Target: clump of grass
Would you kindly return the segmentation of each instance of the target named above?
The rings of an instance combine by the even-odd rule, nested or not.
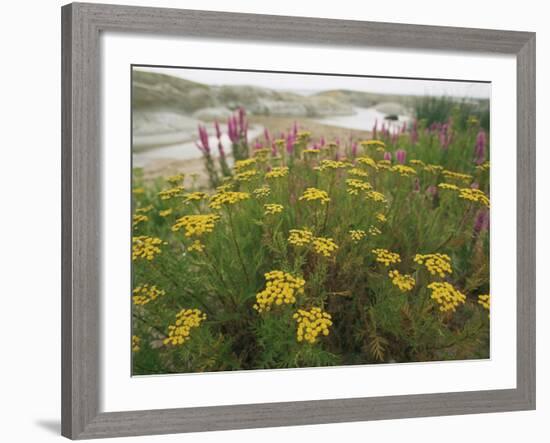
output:
[[[458,99],[450,97],[423,96],[413,101],[414,112],[416,119],[424,122],[427,127],[436,124],[443,124],[452,119],[455,126],[461,130],[465,130],[472,119],[476,119],[482,128],[489,132],[490,121],[489,106],[488,100],[474,100]]]

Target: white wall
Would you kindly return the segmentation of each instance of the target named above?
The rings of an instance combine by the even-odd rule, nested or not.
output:
[[[15,442],[22,441],[41,442],[59,439],[60,381],[60,234],[60,9],[62,2],[55,0],[4,2],[2,13],[0,107],[2,118],[0,146],[0,187],[2,195],[0,217],[0,330],[0,402],[3,420],[0,429],[3,441]],[[550,371],[550,360],[547,341],[550,334],[550,324],[545,318],[550,308],[544,276],[549,235],[542,227],[549,222],[546,190],[550,180],[544,166],[550,162],[546,140],[541,136],[550,115],[543,98],[549,99],[550,63],[546,55],[550,52],[550,32],[545,2],[526,0],[519,3],[471,0],[449,2],[422,0],[394,0],[390,2],[360,2],[356,0],[340,0],[333,2],[280,0],[273,2],[246,0],[202,0],[164,1],[125,1],[130,4],[351,19],[537,31],[538,123],[539,204],[538,211],[539,240],[538,255],[539,281],[538,290],[538,411],[532,412],[508,413],[377,422],[194,434],[185,436],[187,442],[263,442],[310,440],[329,442],[345,439],[351,441],[466,442],[488,441],[511,442],[525,440],[532,442],[547,441],[550,391],[547,375]],[[162,442],[181,441],[182,435],[125,439],[124,441]]]

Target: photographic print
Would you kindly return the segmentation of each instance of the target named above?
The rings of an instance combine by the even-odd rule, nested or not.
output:
[[[132,158],[132,286],[132,375],[164,374],[483,359],[490,358],[490,83],[358,76],[149,66],[134,65],[131,72]]]

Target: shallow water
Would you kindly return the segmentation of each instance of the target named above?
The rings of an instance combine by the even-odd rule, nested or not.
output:
[[[392,132],[401,129],[403,122],[410,119],[406,116],[399,116],[399,121],[391,121],[385,120],[386,114],[379,111],[372,107],[370,108],[354,107],[356,113],[352,115],[340,116],[334,116],[317,119],[315,121],[322,124],[337,126],[350,129],[365,130],[371,131],[376,123],[378,124],[378,128],[379,130],[384,123]]]
[[[202,154],[194,141],[164,146],[160,146],[156,148],[152,148],[145,151],[137,152],[133,154],[133,167],[144,167],[149,163],[155,160],[162,159],[187,160],[190,159],[201,158]],[[214,157],[218,157],[218,139],[214,136],[209,136],[209,143]],[[251,140],[262,134],[264,128],[254,126],[248,132],[248,139]],[[231,153],[231,143],[229,137],[223,133],[221,140],[226,153]]]

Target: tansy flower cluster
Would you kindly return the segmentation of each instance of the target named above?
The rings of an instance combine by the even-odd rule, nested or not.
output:
[[[183,186],[178,186],[176,187],[160,191],[158,194],[161,200],[168,200],[174,198],[183,196],[184,188]]]
[[[254,158],[248,158],[250,159],[239,160],[235,162],[234,169],[236,172],[241,171],[251,166],[255,165],[257,160]]]
[[[382,232],[378,227],[374,226],[370,226],[368,229],[368,233],[372,236],[377,236],[381,234]]]
[[[205,248],[205,246],[201,241],[197,239],[198,240],[194,240],[192,244],[186,248],[190,252],[196,251],[197,252],[203,252]]]
[[[258,175],[258,171],[254,169],[250,169],[236,174],[234,175],[234,179],[237,181],[243,182],[247,182],[257,175]]]
[[[321,204],[327,204],[330,200],[327,192],[319,189],[310,187],[305,190],[303,194],[299,199],[300,200],[312,201],[319,200]]]
[[[175,325],[168,326],[168,337],[163,340],[165,345],[181,345],[190,338],[191,330],[200,326],[203,321],[207,319],[207,315],[203,313],[198,309],[182,309],[176,316],[176,320]]]
[[[141,223],[145,222],[149,220],[149,217],[143,214],[134,214],[133,217],[132,226],[135,228]]]
[[[173,211],[172,208],[170,208],[168,209],[159,211],[159,215],[162,217],[166,217],[172,214]]]
[[[425,166],[425,163],[421,160],[415,159],[411,159],[409,163],[415,166]]]
[[[155,256],[161,253],[160,245],[164,243],[161,239],[155,237],[145,236],[134,236],[132,239],[132,260],[145,259],[149,261],[153,260]]]
[[[398,270],[391,270],[388,274],[393,284],[399,288],[402,292],[406,292],[412,290],[415,284],[415,279],[411,275],[405,274],[400,274]]]
[[[312,232],[306,229],[291,229],[289,232],[288,242],[293,245],[298,246],[303,246],[308,244],[312,241],[314,237]]]
[[[365,148],[368,147],[372,146],[375,147],[380,147],[385,148],[385,146],[386,146],[384,142],[380,140],[364,140],[359,142],[360,145]]]
[[[488,171],[490,168],[490,163],[489,161],[485,161],[485,162],[477,166],[476,165],[476,169],[480,170],[481,171]]]
[[[448,170],[443,170],[443,176],[447,179],[453,179],[465,182],[467,183],[467,182],[471,181],[472,177],[471,175],[452,171]]]
[[[148,205],[148,206],[137,208],[136,208],[135,212],[138,213],[146,213],[150,212],[153,208],[153,205]]]
[[[359,177],[367,178],[369,176],[368,172],[358,168],[352,168],[348,170],[348,174],[351,175]]]
[[[279,178],[287,176],[289,172],[289,168],[285,166],[280,166],[282,167],[276,167],[272,168],[272,170],[267,172],[265,175],[265,179]]]
[[[313,247],[315,252],[326,257],[330,257],[338,248],[337,244],[333,240],[332,238],[320,237],[315,237],[313,240]]]
[[[219,192],[211,196],[209,206],[213,209],[220,209],[222,205],[232,205],[244,200],[250,199],[250,194],[246,192],[225,191],[223,192]]]
[[[413,261],[421,265],[424,265],[430,274],[434,275],[438,275],[442,278],[447,275],[452,273],[451,258],[445,254],[436,253],[434,254],[416,254]]]
[[[296,296],[304,293],[305,280],[299,277],[296,277],[289,273],[277,270],[265,273],[266,284],[265,288],[260,292],[256,294],[256,304],[252,307],[259,312],[269,311],[273,305],[292,304],[296,302]]]
[[[207,195],[207,194],[203,192],[197,191],[198,192],[194,192],[186,194],[184,198],[184,203],[187,204],[192,202],[193,201],[200,201],[206,199]]]
[[[380,248],[376,249],[373,249],[372,252],[376,257],[376,261],[386,266],[397,263],[401,262],[401,259],[398,253],[391,252],[386,249]]]
[[[487,207],[490,207],[490,201],[486,194],[482,191],[478,189],[472,188],[460,188],[459,195],[460,198],[471,201],[480,203]]]
[[[399,165],[394,165],[390,170],[397,173],[401,176],[406,177],[410,176],[415,175],[417,174],[415,169],[409,166],[398,164]]]
[[[131,343],[132,352],[138,352],[140,349],[141,342],[141,338],[135,335],[132,335],[132,345]]]
[[[172,227],[172,231],[176,232],[182,228],[185,230],[185,237],[199,237],[206,233],[210,233],[214,230],[215,223],[219,220],[220,216],[216,214],[197,214],[193,215],[187,215],[177,219],[176,223]]]
[[[177,175],[170,176],[166,178],[166,181],[171,184],[174,185],[176,185],[182,183],[185,177],[184,174],[175,174]]]
[[[383,203],[387,203],[387,200],[385,196],[381,193],[377,191],[371,190],[366,193],[367,200],[368,199],[372,200],[375,202]]]
[[[376,213],[375,216],[377,220],[381,223],[385,223],[387,220],[386,216],[382,213]]]
[[[445,312],[450,311],[454,312],[459,305],[465,303],[466,299],[465,295],[453,287],[450,283],[444,282],[434,282],[426,286],[432,290],[431,298],[439,304],[440,311]]]
[[[366,237],[366,232],[363,230],[350,230],[349,233],[351,238],[354,243],[356,243],[360,241],[364,238]]]
[[[490,295],[488,294],[484,294],[482,295],[478,295],[478,304],[480,304],[484,309],[489,310],[490,310]]]
[[[315,154],[320,153],[320,149],[312,148],[306,148],[308,149],[304,149],[303,153],[306,154]]]
[[[361,180],[353,178],[349,178],[351,179],[346,179],[346,183],[348,187],[347,190],[348,194],[353,195],[359,195],[360,191],[368,191],[372,189],[372,187],[369,182],[365,182]]]
[[[343,162],[344,161],[330,160],[326,159],[321,161],[320,166],[316,167],[315,169],[319,171],[333,170],[345,168],[349,166],[349,163]]]
[[[261,187],[253,190],[252,192],[255,197],[259,199],[268,197],[270,195],[271,191],[270,187],[266,185],[265,185]]]
[[[424,167],[424,171],[434,174],[437,174],[443,170],[444,168],[441,166],[439,165],[429,164]]]
[[[357,162],[364,165],[369,166],[375,169],[378,169],[378,166],[375,160],[370,157],[366,156],[361,157],[357,158]]]
[[[309,310],[299,309],[293,316],[297,323],[297,341],[301,342],[304,340],[312,345],[316,342],[319,335],[328,336],[330,332],[330,326],[332,326],[331,315],[326,312],[323,312],[320,308],[314,307]]]
[[[458,191],[460,188],[457,186],[453,184],[447,183],[439,183],[438,186],[440,189],[447,190],[451,190]]]
[[[279,204],[264,204],[264,214],[267,215],[273,215],[282,212],[284,208],[283,205]]]
[[[165,295],[165,291],[160,289],[155,285],[144,284],[137,287],[133,289],[133,294],[132,298],[135,305],[145,305],[163,295]]]

